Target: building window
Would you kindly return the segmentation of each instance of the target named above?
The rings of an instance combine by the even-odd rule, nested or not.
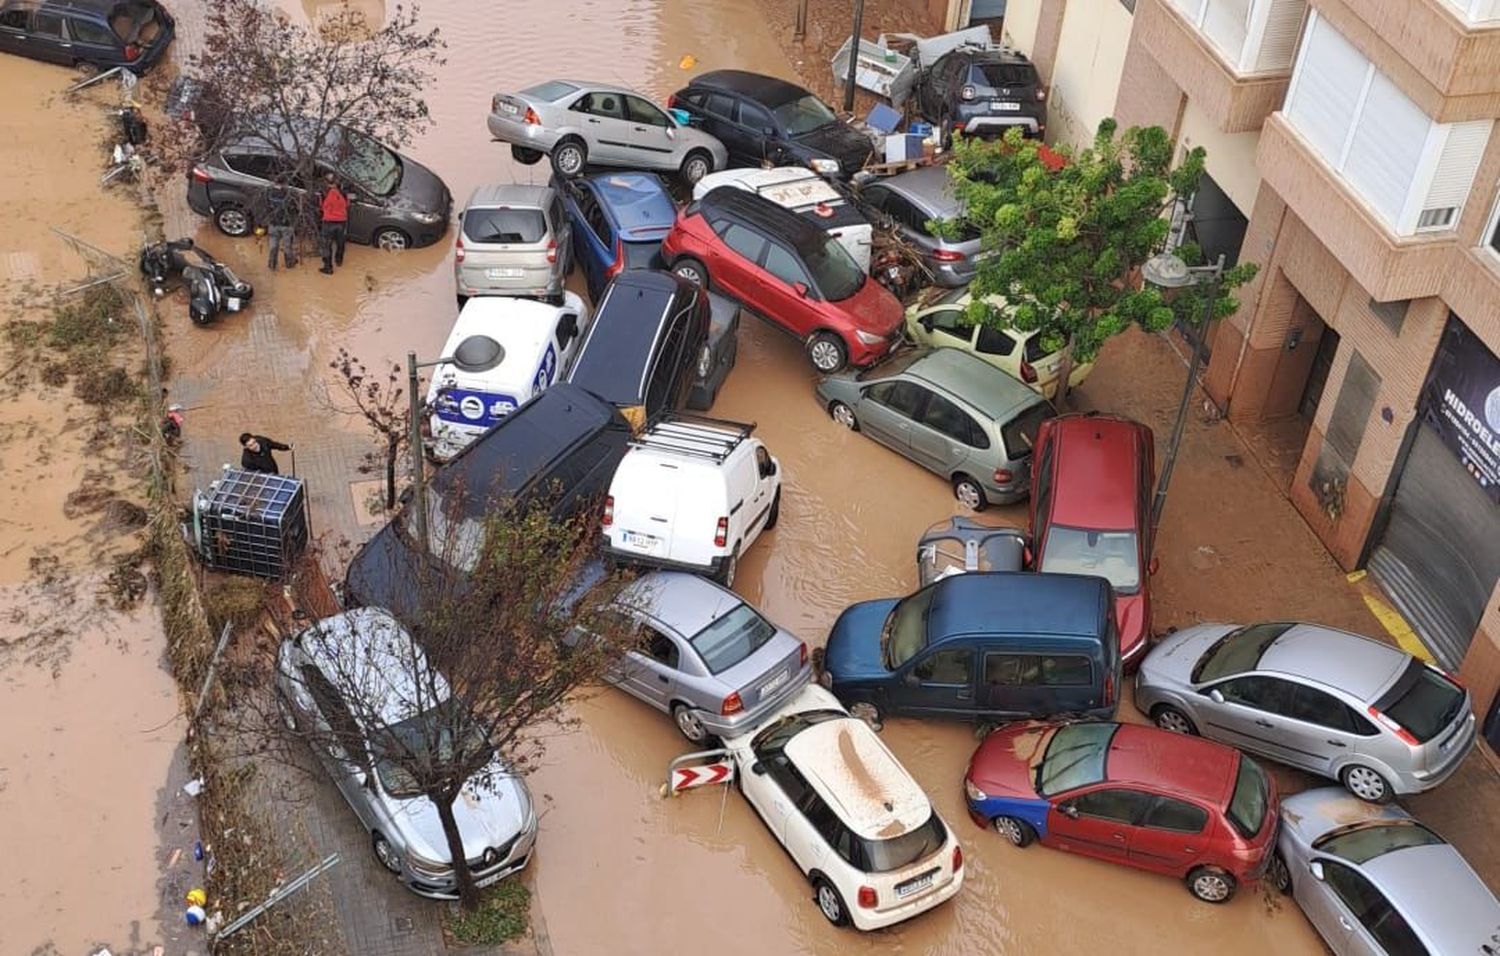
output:
[[[1285,72],[1292,66],[1299,30],[1306,8],[1306,0],[1171,0],[1197,31],[1207,38],[1235,73],[1244,74]]]
[[[1371,299],[1369,305],[1370,310],[1393,335],[1399,336],[1401,332],[1411,301],[1407,299],[1383,302]]]
[[[1470,23],[1483,23],[1500,20],[1500,0],[1447,0],[1450,7],[1456,10],[1463,19]]]
[[[1484,246],[1488,248],[1495,255],[1500,256],[1500,198],[1497,198],[1496,206],[1492,212],[1490,220],[1482,237]]]
[[[1307,142],[1396,235],[1449,230],[1455,226],[1468,195],[1494,121],[1488,120],[1448,124],[1435,122],[1314,10],[1310,15],[1286,101],[1285,116]]]

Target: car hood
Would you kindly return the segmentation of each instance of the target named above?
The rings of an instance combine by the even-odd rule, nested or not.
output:
[[[1147,684],[1163,684],[1186,687],[1191,685],[1191,674],[1195,664],[1207,648],[1225,634],[1238,626],[1230,624],[1201,624],[1178,631],[1167,636],[1148,652],[1140,667],[1140,679]]]
[[[1032,721],[1005,726],[991,733],[980,745],[971,758],[967,778],[991,797],[1000,796],[1034,799],[1038,797],[1034,784],[1035,770],[1042,760],[1055,725]]]
[[[880,631],[886,618],[899,599],[882,599],[858,603],[847,608],[834,623],[826,646],[824,665],[836,683],[862,679],[883,678],[889,674],[881,660]]]
[[[411,212],[437,214],[447,217],[451,210],[452,201],[451,194],[444,182],[432,171],[423,165],[402,155],[402,175],[395,194],[388,200],[391,208]]]
[[[420,581],[429,574],[440,583],[445,572],[427,553],[418,551],[408,539],[398,532],[396,521],[392,521],[361,548],[350,565],[345,577],[345,605],[352,607],[379,607],[387,609],[399,620],[408,624],[419,619],[421,598]]]
[[[855,324],[859,329],[884,337],[889,337],[903,327],[905,317],[903,308],[899,300],[879,282],[867,277],[858,291],[852,296],[839,303],[852,317]]]
[[[455,821],[463,841],[465,857],[471,860],[481,857],[487,848],[499,848],[525,830],[531,811],[530,799],[523,782],[509,773],[497,762],[480,774],[463,789],[453,805]],[[427,860],[437,863],[451,863],[451,856],[437,811],[427,797],[399,798],[386,796],[385,802],[397,829],[410,851]]]
[[[836,159],[840,162],[844,174],[850,175],[862,168],[873,151],[873,145],[869,138],[844,122],[833,122],[825,125],[795,138],[795,142],[811,151]]]
[[[1123,657],[1132,657],[1138,647],[1147,639],[1146,626],[1148,599],[1143,585],[1142,589],[1133,594],[1116,594],[1114,598],[1114,614],[1120,642],[1120,652]]]

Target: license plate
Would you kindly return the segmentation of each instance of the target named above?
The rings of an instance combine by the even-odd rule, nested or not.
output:
[[[660,539],[649,535],[626,531],[622,535],[623,541],[626,546],[647,551],[655,551]]]
[[[1015,112],[1021,110],[1021,104],[1013,102],[993,101],[991,104],[991,108],[996,111],[1007,112]]]
[[[772,678],[761,685],[760,690],[761,695],[765,696],[770,694],[785,684],[789,678],[789,672],[784,672]]]
[[[521,278],[524,274],[523,270],[519,268],[488,268],[486,272],[487,277],[491,279],[512,279]]]
[[[475,881],[476,888],[481,889],[486,888],[500,881],[504,876],[508,875],[507,871],[503,869],[502,870],[479,880]]]
[[[897,885],[895,889],[898,898],[907,898],[931,887],[935,877],[935,872],[929,872],[912,880]]]
[[[506,102],[502,102],[499,104],[501,111],[511,114],[517,114],[519,111],[518,106],[512,103]]]

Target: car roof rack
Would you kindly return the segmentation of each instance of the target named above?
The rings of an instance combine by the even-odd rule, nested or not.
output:
[[[756,425],[677,412],[663,417],[648,427],[646,431],[630,441],[630,446],[707,459],[721,463],[752,433]]]

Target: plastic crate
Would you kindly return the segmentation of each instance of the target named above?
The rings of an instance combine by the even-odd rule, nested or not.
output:
[[[306,494],[303,481],[297,478],[235,469],[226,464],[222,477],[195,495],[193,505],[193,536],[200,559],[212,569],[274,579],[285,576],[308,543]]]

